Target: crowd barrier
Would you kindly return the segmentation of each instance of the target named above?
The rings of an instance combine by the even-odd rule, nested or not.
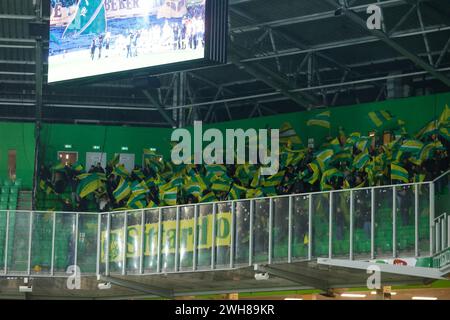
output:
[[[254,199],[185,205],[120,212],[95,213],[61,212],[49,212],[6,210],[0,212],[0,275],[65,276],[69,266],[77,266],[81,275],[150,274],[220,270],[262,264],[287,263],[310,260],[321,257],[355,260],[386,259],[401,257],[432,257],[449,246],[450,221],[448,217],[449,199],[449,174],[446,174],[431,182],[385,186]]]

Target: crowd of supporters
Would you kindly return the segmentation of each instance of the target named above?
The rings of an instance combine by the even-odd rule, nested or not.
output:
[[[42,165],[40,173],[40,189],[48,195],[53,193],[58,195],[67,194],[68,188],[72,197],[66,198],[61,197],[63,211],[88,211],[88,203],[95,203],[97,211],[104,211],[149,208],[171,205],[254,198],[279,195],[303,193],[427,181],[434,179],[449,169],[450,136],[448,131],[450,127],[449,117],[450,110],[447,106],[440,117],[426,124],[420,132],[408,133],[402,121],[386,111],[379,111],[368,113],[374,125],[374,135],[365,136],[358,132],[346,133],[344,128],[340,127],[336,136],[332,137],[328,136],[318,148],[303,146],[300,138],[289,123],[284,123],[280,130],[280,171],[272,176],[262,176],[260,166],[251,164],[223,165],[175,165],[150,151],[144,150],[145,163],[142,167],[137,165],[131,173],[127,171],[117,156],[109,161],[105,169],[99,163],[85,172],[83,166],[77,163],[70,166],[59,164],[55,166]],[[330,132],[330,111],[319,114],[309,120],[307,125],[318,127]]]

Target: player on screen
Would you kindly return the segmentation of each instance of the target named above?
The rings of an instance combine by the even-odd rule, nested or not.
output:
[[[91,60],[94,60],[96,48],[96,40],[97,39],[93,38],[90,46]]]

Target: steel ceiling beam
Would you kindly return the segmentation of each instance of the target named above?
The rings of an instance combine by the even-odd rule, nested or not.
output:
[[[395,50],[412,61],[424,70],[428,72],[441,81],[446,85],[450,87],[450,78],[449,78],[437,71],[434,67],[430,65],[419,57],[402,46],[390,38],[383,32],[379,30],[368,30],[366,21],[364,20],[354,12],[345,8],[342,8],[343,14],[356,24],[358,25],[380,39],[382,41]],[[333,0],[325,0],[329,3],[334,5],[336,9],[340,8],[338,4]]]
[[[335,83],[318,86],[301,88],[290,90],[291,93],[312,91],[319,90],[326,88],[336,88],[340,87],[351,86],[357,84],[369,83],[379,81],[385,81],[389,79],[401,78],[405,78],[417,76],[422,76],[428,73],[427,71],[418,71],[416,72],[406,73],[400,74],[383,76],[359,80]],[[182,106],[170,107],[166,108],[166,110],[170,110],[180,108],[189,108],[196,107],[207,106],[211,104],[219,104],[227,102],[228,103],[247,100],[252,100],[261,98],[265,98],[279,96],[281,95],[281,92],[277,91],[258,94],[250,95],[233,98],[224,99],[193,104],[190,104]],[[436,70],[440,72],[445,72],[450,71],[450,67],[448,68],[443,68]]]
[[[245,26],[231,28],[230,31],[232,33],[241,33],[260,30],[268,27],[273,28],[306,22],[317,21],[321,20],[335,17],[335,10],[331,10],[331,11],[316,13],[308,15],[299,16],[283,19],[269,21],[262,23],[257,23]],[[389,1],[377,2],[372,3],[378,5],[381,7],[390,7],[394,6],[405,5],[405,0],[387,0]],[[370,4],[361,5],[348,8],[357,12],[365,12]],[[231,8],[232,11],[235,8]]]
[[[152,104],[159,112],[168,123],[174,128],[178,127],[177,126],[175,122],[168,114],[164,108],[158,101],[158,99],[153,96],[148,90],[142,90],[142,92],[149,100]]]
[[[290,93],[291,88],[287,80],[282,77],[281,75],[270,70],[260,64],[256,64],[248,63],[244,64],[239,61],[243,59],[243,55],[239,51],[232,47],[231,52],[230,61],[234,63],[238,67],[242,68],[251,75],[265,83],[269,86],[278,91],[282,94],[288,97],[295,102],[304,109],[307,109],[314,102],[313,98],[309,95],[296,95]]]

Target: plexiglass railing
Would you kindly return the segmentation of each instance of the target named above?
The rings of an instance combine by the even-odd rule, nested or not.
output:
[[[82,275],[149,274],[202,271],[235,268],[257,264],[286,263],[309,260],[320,257],[360,260],[402,257],[430,257],[443,248],[437,245],[436,218],[449,208],[448,174],[433,182],[386,186],[255,199],[175,206],[120,212],[97,213],[0,211],[0,275],[65,276],[69,266],[77,266]]]

